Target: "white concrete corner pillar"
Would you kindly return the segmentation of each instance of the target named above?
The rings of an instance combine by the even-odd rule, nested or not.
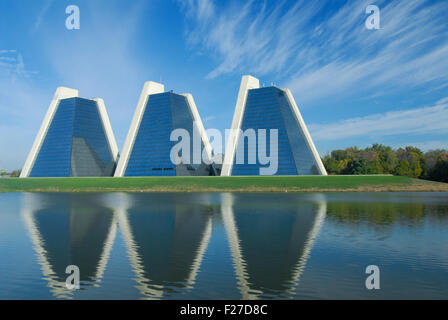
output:
[[[52,121],[59,105],[60,100],[69,98],[78,97],[78,90],[65,87],[58,87],[49,106],[46,114],[30,151],[20,174],[20,178],[29,177],[30,174],[33,167],[38,154],[44,141],[49,128]]]
[[[115,137],[113,132],[105,105],[104,100],[100,98],[94,98],[92,99],[96,102],[99,113],[105,132],[107,140],[110,150],[111,150],[114,161],[116,163],[118,159],[118,149]]]
[[[242,78],[239,91],[232,123],[231,132],[229,135],[225,150],[224,162],[222,167],[221,176],[229,176],[231,175],[236,148],[243,117],[248,93],[248,90],[252,89],[256,89],[260,88],[260,84],[258,79],[252,76],[248,75],[244,75]]]
[[[286,98],[288,99],[289,103],[293,110],[292,110],[301,131],[309,148],[314,159],[315,164],[318,170],[320,175],[326,176],[327,172],[324,166],[309,132],[301,114],[293,96],[289,89],[282,89],[286,94]]]
[[[210,142],[208,136],[204,127],[201,119],[196,105],[193,96],[189,93],[182,93],[181,95],[185,97],[187,100],[188,105],[191,111],[193,118],[193,120],[200,135],[202,143],[204,144],[204,146],[208,159],[208,161],[212,161],[212,150]]]
[[[146,81],[144,85],[138,101],[137,107],[135,111],[127,137],[120,156],[114,176],[117,177],[123,177],[125,173],[129,159],[141,121],[142,118],[145,111],[147,101],[149,95],[156,94],[164,92],[164,85],[156,82],[150,81]]]

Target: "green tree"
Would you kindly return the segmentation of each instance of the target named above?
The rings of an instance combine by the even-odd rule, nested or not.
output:
[[[411,146],[406,146],[406,148],[405,149],[408,154],[412,152],[416,154],[417,154],[417,155],[419,159],[423,158],[424,153],[423,153],[419,148]]]
[[[409,176],[415,178],[419,178],[421,175],[423,171],[421,164],[422,160],[422,155],[424,154],[419,154],[413,151],[411,151],[410,153],[409,151],[408,157],[410,165],[411,170]]]
[[[13,170],[10,175],[10,177],[19,177],[21,172],[21,170]]]
[[[376,161],[369,161],[365,159],[359,158],[361,159],[350,160],[348,163],[347,168],[345,173],[350,174],[378,174],[379,169],[379,163]]]
[[[443,182],[448,182],[448,158],[447,160],[445,156],[445,159],[441,158],[439,158],[436,164],[429,174],[429,177],[431,180]]]
[[[420,164],[420,159],[418,154],[414,152],[410,151],[407,155],[406,159],[399,162],[398,166],[396,167],[395,174],[402,176],[406,176],[414,178],[419,178],[422,173],[422,168]]]
[[[372,151],[378,155],[378,160],[382,169],[382,173],[393,173],[398,163],[398,158],[396,154],[392,148],[388,146],[385,146],[381,144],[373,144],[371,148],[367,148],[366,150]]]
[[[395,150],[391,147],[376,143],[371,146],[364,149],[360,149],[356,147],[350,147],[343,150],[335,150],[325,156],[322,160],[329,174],[393,174],[415,178],[421,178],[440,181],[446,181],[446,168],[448,160],[447,150],[435,150],[424,153],[418,148],[412,146],[408,146]]]
[[[419,178],[422,174],[423,170],[422,165],[423,167],[423,161],[424,153],[418,148],[410,146],[405,147],[407,148],[399,148],[396,152],[397,157],[399,161],[399,163],[395,171],[396,175],[410,176],[408,177]]]
[[[343,160],[348,158],[348,152],[345,150],[335,150],[331,152],[331,158],[332,158],[337,161]]]
[[[339,162],[335,159],[329,155],[327,154],[322,160],[324,165],[326,169],[329,174],[340,174],[340,171]]]
[[[447,150],[442,149],[438,149],[436,150],[432,150],[425,153],[423,157],[423,170],[422,177],[425,179],[431,179],[431,173],[435,168],[436,164],[437,164],[439,159],[446,159],[448,152]]]
[[[409,176],[411,170],[409,161],[405,160],[401,161],[400,161],[398,165],[395,169],[395,174],[401,176]]]

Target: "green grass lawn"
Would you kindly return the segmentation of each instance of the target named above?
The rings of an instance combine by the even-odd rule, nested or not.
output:
[[[194,192],[198,191],[221,192],[277,192],[332,191],[448,191],[448,184],[427,181],[395,176],[379,175],[371,175],[369,176],[264,176],[242,177],[149,177],[127,178],[113,178],[109,177],[101,178],[26,178],[22,179],[16,178],[6,178],[0,179],[0,192],[118,192],[122,191],[137,192]]]

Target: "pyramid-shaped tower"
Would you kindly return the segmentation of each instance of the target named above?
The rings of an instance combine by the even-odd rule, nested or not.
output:
[[[234,176],[261,175],[266,165],[259,160],[259,150],[248,148],[248,141],[242,133],[249,129],[259,132],[259,130],[266,129],[266,155],[273,151],[269,149],[271,144],[269,130],[274,129],[278,130],[277,142],[273,142],[277,150],[277,169],[273,175],[327,175],[326,171],[294,99],[289,89],[281,89],[273,86],[260,88],[259,80],[251,76],[245,75],[242,79],[239,92],[232,124],[232,134],[226,146],[225,158],[221,173],[222,176]],[[241,151],[244,155],[244,163],[237,163],[237,153]],[[248,162],[249,155],[256,156],[256,162],[252,163]]]
[[[21,173],[21,177],[67,177],[112,176],[114,172],[118,155],[118,150],[103,100],[99,98],[90,99],[78,98],[78,91],[70,88],[59,87],[55,94]]]
[[[179,94],[164,91],[164,84],[148,81],[144,85],[122,152],[115,174],[116,177],[133,176],[202,176],[215,175],[215,169],[210,165],[211,153],[211,147],[191,94]],[[175,129],[182,129],[188,133],[190,149],[190,156],[182,155],[187,160],[177,164],[171,157],[171,151],[178,141],[172,140],[171,135]],[[206,162],[203,161],[202,153],[206,155]],[[200,159],[193,158],[195,152]]]

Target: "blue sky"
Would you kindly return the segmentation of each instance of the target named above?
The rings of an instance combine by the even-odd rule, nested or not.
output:
[[[397,147],[411,144],[425,149],[448,148],[448,2],[423,0],[367,1],[223,1],[201,0],[103,1],[1,0],[0,9],[0,168],[11,170],[22,166],[57,86],[66,86],[78,89],[81,97],[99,97],[104,98],[119,148],[123,145],[143,83],[149,80],[165,83],[165,89],[193,94],[205,127],[223,130],[230,127],[241,77],[245,73],[258,77],[262,83],[291,89],[321,155],[334,149],[356,145],[363,147],[377,142]],[[364,9],[370,4],[376,4],[381,10],[380,30],[367,30],[364,24],[367,16]],[[67,30],[65,7],[76,4],[80,9],[81,30]]]

